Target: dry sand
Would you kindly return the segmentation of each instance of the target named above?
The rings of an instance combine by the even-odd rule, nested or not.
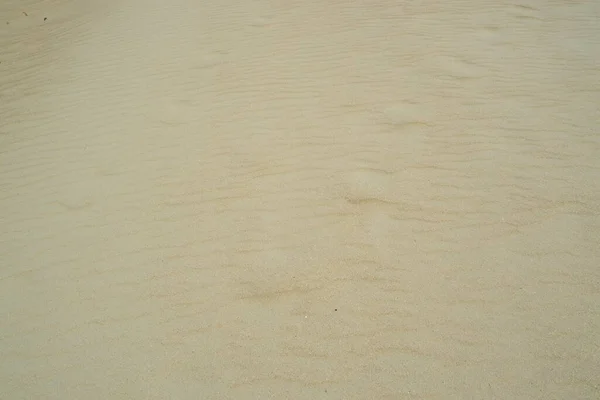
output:
[[[0,399],[600,399],[600,1],[391,1],[213,1],[27,1],[8,0],[0,6]]]

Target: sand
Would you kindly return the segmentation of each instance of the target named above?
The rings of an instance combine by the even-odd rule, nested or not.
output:
[[[0,398],[7,399],[599,399],[600,393],[600,3],[595,1],[390,1],[271,1],[24,1],[7,0],[0,7]]]

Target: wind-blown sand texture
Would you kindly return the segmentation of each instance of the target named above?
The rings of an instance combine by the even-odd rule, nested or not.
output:
[[[584,1],[240,1],[5,1],[0,6],[0,399],[377,399],[599,399],[600,391],[600,1]]]

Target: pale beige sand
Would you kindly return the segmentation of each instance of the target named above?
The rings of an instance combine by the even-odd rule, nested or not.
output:
[[[600,391],[600,2],[594,1],[428,1],[212,1],[70,1],[9,1],[0,5],[0,399],[599,399]]]

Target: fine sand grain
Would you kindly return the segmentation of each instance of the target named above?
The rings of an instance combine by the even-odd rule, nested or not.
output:
[[[278,1],[274,0],[172,1],[6,0],[0,6],[0,399],[80,400],[195,399],[441,399],[574,400],[600,397],[600,1],[427,1]]]

